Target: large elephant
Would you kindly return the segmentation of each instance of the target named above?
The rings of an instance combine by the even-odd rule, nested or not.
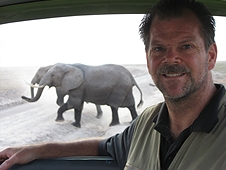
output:
[[[133,120],[137,117],[137,114],[135,106],[135,102],[132,91],[133,86],[136,86],[140,92],[140,101],[138,107],[143,104],[142,93],[139,87],[130,72],[123,66],[110,64],[98,66],[89,66],[81,64],[77,64],[73,65],[63,64],[59,63],[54,65],[43,77],[40,81],[39,86],[40,86],[35,97],[29,98],[23,96],[21,97],[29,102],[33,102],[37,101],[40,97],[44,88],[46,85],[50,87],[54,86],[57,87],[60,93],[69,95],[68,101],[61,106],[60,107],[57,112],[57,116],[56,121],[64,121],[63,114],[66,110],[74,108],[75,116],[75,122],[72,124],[77,127],[80,127],[81,114],[83,107],[84,101],[94,103],[98,105],[110,105],[112,112],[112,120],[110,126],[114,125],[119,124],[118,109],[120,107],[127,107],[130,111]]]
[[[36,86],[34,85],[38,84],[39,86],[40,81],[43,77],[49,70],[49,69],[53,67],[55,65],[47,65],[49,66],[40,67],[35,74],[31,81],[30,88],[31,94],[31,98],[34,98],[34,89]],[[60,89],[60,87],[55,87],[56,89],[57,98],[56,103],[60,106],[64,104],[64,97],[68,94],[63,94]],[[100,105],[95,105],[96,107],[97,112],[97,116],[95,117],[100,118],[102,116],[102,112],[103,113],[101,108]],[[71,66],[76,66],[76,64],[72,64]]]

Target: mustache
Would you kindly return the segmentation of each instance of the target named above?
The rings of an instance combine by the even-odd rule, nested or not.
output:
[[[177,65],[164,65],[164,66],[160,68],[157,72],[159,74],[178,74],[191,72],[189,71],[191,70],[183,66]]]

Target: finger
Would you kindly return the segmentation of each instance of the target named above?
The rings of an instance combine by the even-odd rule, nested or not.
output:
[[[13,161],[12,161],[9,159],[5,160],[0,166],[0,170],[7,170],[14,164]]]
[[[7,159],[8,159],[8,157],[5,152],[1,151],[3,152],[0,152],[0,162],[2,162]]]

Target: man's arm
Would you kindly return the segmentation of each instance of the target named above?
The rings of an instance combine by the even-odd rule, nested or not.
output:
[[[36,159],[49,158],[65,157],[76,156],[98,156],[98,146],[101,140],[102,139],[88,139],[86,140],[82,140],[69,143],[50,143],[39,145],[34,145],[16,148],[8,148],[0,152],[0,160],[6,160],[0,166],[0,170],[5,170],[9,169],[12,165],[17,164],[25,164],[32,161]]]

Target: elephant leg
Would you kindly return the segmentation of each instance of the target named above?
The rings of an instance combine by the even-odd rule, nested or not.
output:
[[[132,119],[133,120],[138,116],[137,113],[135,106],[135,105],[129,107],[128,108],[130,111]]]
[[[96,118],[101,118],[103,113],[100,105],[96,105],[97,114]]]
[[[113,126],[119,124],[118,110],[118,109],[111,106],[112,114],[112,121],[109,126]]]
[[[64,104],[64,98],[60,98],[58,97],[56,102],[58,106],[60,106]]]
[[[57,96],[57,100],[56,101],[57,105],[62,106],[64,103],[64,96],[66,96],[62,94],[57,90],[56,89]]]
[[[61,106],[60,107],[57,112],[57,116],[56,121],[64,121],[63,114],[67,109],[68,111],[68,104],[66,103]]]
[[[81,114],[82,110],[76,109],[74,109],[74,114],[75,122],[72,123],[72,125],[80,128],[81,126],[80,122],[81,120]]]

